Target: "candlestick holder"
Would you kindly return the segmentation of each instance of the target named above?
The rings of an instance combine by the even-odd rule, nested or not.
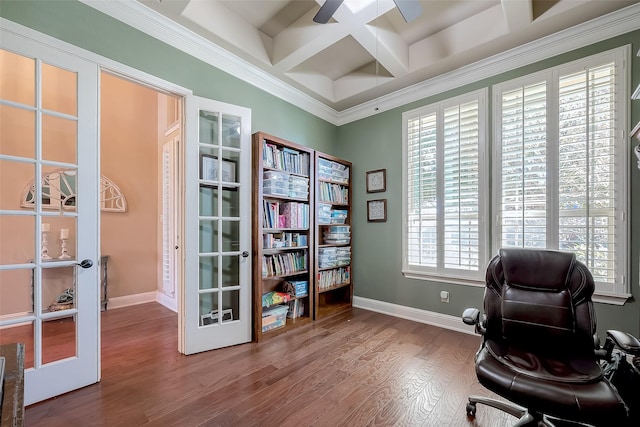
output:
[[[45,260],[49,260],[53,258],[48,254],[48,233],[45,231],[42,232],[41,247],[41,259]]]
[[[69,239],[65,238],[61,238],[61,255],[57,258],[60,259],[71,259],[71,256],[68,254],[67,241]]]

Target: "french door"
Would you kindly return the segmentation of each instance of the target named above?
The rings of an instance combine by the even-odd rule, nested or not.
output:
[[[0,234],[0,344],[19,342],[25,345],[25,405],[31,404],[99,381],[98,212],[98,68],[95,64],[1,29],[0,65]]]
[[[186,102],[185,189],[184,241],[185,245],[184,282],[179,322],[180,336],[180,351],[189,354],[251,341],[251,217],[251,183],[251,138],[250,134],[251,114],[249,109],[188,95]]]

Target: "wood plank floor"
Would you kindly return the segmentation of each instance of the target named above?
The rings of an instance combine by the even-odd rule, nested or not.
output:
[[[504,426],[513,425],[516,419],[499,411],[479,405],[476,419],[468,419],[464,411],[468,394],[493,395],[476,382],[472,360],[479,344],[479,337],[455,332],[359,309],[329,318],[259,343],[251,343],[189,356],[177,353],[177,315],[159,304],[150,303],[102,312],[102,382],[26,408],[26,426],[297,426]]]

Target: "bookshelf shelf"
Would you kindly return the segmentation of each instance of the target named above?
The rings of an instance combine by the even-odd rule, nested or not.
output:
[[[343,283],[332,286],[328,288],[320,288],[318,289],[318,293],[323,293],[332,291],[338,289],[348,286],[350,286],[351,283],[349,282],[345,282],[347,283]]]
[[[308,183],[314,178],[314,153],[311,149],[262,132],[253,133],[253,224],[253,337],[256,342],[313,322],[313,254],[314,234],[311,227],[314,204],[314,187]],[[262,295],[271,292],[285,292],[285,282],[306,284],[308,295],[293,298],[287,303],[266,309],[261,306]],[[272,314],[274,307],[278,313]]]
[[[284,278],[288,278],[297,276],[302,275],[308,275],[310,271],[306,270],[302,270],[300,271],[296,271],[289,273],[279,274],[266,276],[262,276],[262,279],[267,280],[277,279]]]

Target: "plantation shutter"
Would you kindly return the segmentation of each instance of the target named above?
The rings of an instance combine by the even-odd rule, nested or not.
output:
[[[424,267],[436,272],[453,276],[469,277],[481,270],[481,228],[480,207],[481,203],[480,166],[481,139],[480,104],[478,97],[467,97],[465,102],[453,102],[438,104],[411,117],[406,122],[407,129],[406,166],[406,261],[408,265]]]
[[[578,259],[586,264],[597,282],[615,283],[615,246],[616,242],[615,175],[616,158],[614,125],[616,84],[615,75],[615,64],[612,63],[559,77],[559,166],[559,249],[575,252]]]
[[[438,258],[437,222],[437,116],[435,112],[417,117],[408,121],[408,138],[407,163],[408,179],[407,210],[408,214],[407,221],[407,252],[409,264],[436,267]]]
[[[502,169],[501,184],[501,247],[513,246],[535,248],[547,248],[547,143],[546,139],[547,125],[547,109],[546,82],[535,83],[502,93],[501,150],[501,165]]]
[[[479,112],[478,101],[446,108],[444,112],[444,134],[443,187],[444,267],[447,268],[470,270],[477,270],[479,266],[479,129]]]

